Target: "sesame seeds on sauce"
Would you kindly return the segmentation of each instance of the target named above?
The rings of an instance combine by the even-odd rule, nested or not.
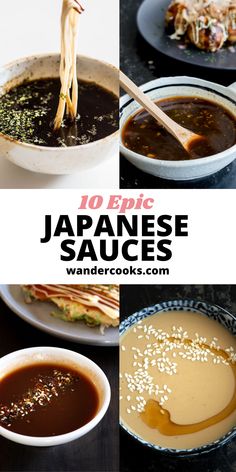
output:
[[[161,373],[165,373],[168,377],[178,373],[178,358],[186,359],[192,362],[209,362],[211,359],[214,364],[218,364],[222,363],[226,365],[236,361],[236,353],[231,346],[224,351],[229,354],[229,359],[225,359],[221,354],[216,354],[222,349],[218,344],[218,339],[214,337],[206,347],[207,339],[195,332],[195,337],[190,341],[188,332],[184,330],[182,326],[177,327],[173,325],[170,334],[160,329],[155,329],[152,325],[140,324],[137,327],[133,328],[133,332],[138,333],[137,340],[144,338],[149,341],[152,336],[154,343],[147,342],[143,351],[137,346],[130,347],[133,353],[133,361],[132,366],[136,368],[133,375],[126,372],[121,376],[127,381],[127,386],[130,392],[140,394],[133,397],[136,403],[126,410],[128,412],[135,411],[142,412],[146,402],[141,394],[145,392],[156,398],[161,406],[168,400],[171,390],[166,383],[162,386],[157,384],[152,376],[148,372],[150,367],[154,367]],[[126,351],[125,346],[121,344],[121,350]],[[130,401],[131,397],[127,395],[127,400]]]
[[[1,378],[0,385],[0,426],[11,431],[29,436],[45,437],[68,433],[75,430],[89,422],[95,415],[97,411],[99,403],[99,395],[96,387],[87,375],[83,372],[79,372],[72,367],[59,364],[36,363],[31,365],[25,366],[18,369]]]
[[[191,435],[191,417],[188,426],[185,415],[181,420],[180,415],[181,408],[178,403],[178,397],[181,387],[184,391],[183,381],[187,381],[185,392],[190,398],[187,410],[192,411],[193,407],[198,408],[198,393],[200,408],[199,417],[208,419],[207,403],[204,399],[204,387],[198,392],[196,386],[198,386],[196,378],[191,393],[191,379],[200,372],[200,382],[207,382],[206,375],[211,379],[211,373],[213,373],[213,384],[217,383],[224,373],[229,386],[225,388],[226,396],[226,406],[228,401],[229,407],[225,414],[229,416],[236,410],[236,387],[231,403],[229,402],[231,389],[236,385],[236,346],[234,338],[224,327],[200,314],[185,311],[186,324],[182,314],[179,319],[172,311],[150,316],[134,324],[122,335],[121,342],[120,400],[121,420],[126,424],[132,424],[132,429],[142,436],[142,421],[151,428],[158,428],[161,435]],[[219,411],[221,413],[224,393],[220,392]],[[172,415],[175,419],[175,413],[179,421],[175,423],[171,421]],[[209,426],[202,423],[196,431]],[[219,414],[219,421],[223,421],[223,413]],[[193,422],[200,423],[195,416]],[[171,322],[167,322],[169,313]],[[196,321],[199,317],[200,327]],[[160,417],[164,420],[163,426]],[[221,337],[221,329],[224,337]],[[161,322],[157,323],[160,317]]]
[[[15,402],[11,402],[10,405],[6,406],[0,404],[0,424],[11,427],[14,420],[24,417],[35,411],[37,406],[43,407],[49,404],[53,397],[57,397],[68,388],[72,388],[72,384],[78,381],[78,377],[74,377],[69,373],[64,373],[59,370],[54,369],[51,375],[42,376],[40,375],[35,378],[35,382],[33,388],[29,389],[21,399]]]

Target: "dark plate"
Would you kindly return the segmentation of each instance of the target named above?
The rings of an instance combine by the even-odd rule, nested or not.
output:
[[[137,23],[139,31],[147,42],[158,51],[172,58],[188,63],[209,68],[225,70],[236,70],[236,46],[235,48],[235,52],[231,52],[228,47],[224,47],[215,53],[209,53],[199,50],[193,46],[189,45],[184,49],[180,48],[182,42],[175,40],[171,40],[165,32],[165,12],[171,0],[144,0],[139,9],[137,17]]]

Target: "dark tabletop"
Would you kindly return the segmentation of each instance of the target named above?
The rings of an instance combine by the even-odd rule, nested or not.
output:
[[[140,444],[125,432],[121,429],[120,442],[121,455],[120,462],[120,466],[121,472],[202,472],[236,472],[236,441],[232,442],[217,451],[209,453],[200,457],[179,459],[169,458]],[[217,304],[230,311],[236,313],[236,286],[223,286],[219,285],[215,286],[208,285],[202,286],[197,285],[193,286],[161,285],[137,286],[134,285],[130,286],[122,286],[121,293],[121,320],[135,312],[154,304],[176,298],[193,298],[203,300]]]
[[[0,357],[19,349],[37,346],[54,346],[76,351],[90,358],[102,368],[107,376],[111,386],[112,396],[110,407],[106,415],[96,428],[82,438],[68,444],[46,448],[38,448],[19,445],[0,437],[0,471],[5,472],[11,471],[24,472],[48,472],[68,472],[72,471],[83,472],[117,472],[119,468],[119,438],[118,415],[118,348],[85,346],[68,342],[46,334],[32,327],[12,313],[0,299]]]
[[[219,83],[223,85],[228,86],[235,81],[235,71],[223,71],[194,66],[170,59],[154,50],[141,36],[137,31],[136,20],[136,14],[143,0],[121,0],[121,41],[120,45],[121,49],[121,69],[138,85],[142,84],[159,77],[166,76],[186,75],[193,76]],[[121,155],[120,172],[120,184],[121,188],[223,188],[236,188],[236,160],[231,164],[214,175],[200,181],[184,183],[171,181],[166,181],[145,173],[137,169],[123,157]]]

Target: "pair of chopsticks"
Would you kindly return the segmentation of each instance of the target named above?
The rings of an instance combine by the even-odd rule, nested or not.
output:
[[[73,0],[73,2],[75,5],[74,4],[74,8],[80,15],[84,10],[84,9],[82,5],[77,1],[79,0]]]

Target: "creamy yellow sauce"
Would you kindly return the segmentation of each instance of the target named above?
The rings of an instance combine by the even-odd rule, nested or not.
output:
[[[128,429],[147,441],[157,445],[179,449],[195,447],[206,444],[218,439],[232,429],[236,424],[236,341],[233,335],[220,324],[199,313],[170,311],[150,316],[129,328],[121,338],[120,389],[120,401],[121,421]]]

